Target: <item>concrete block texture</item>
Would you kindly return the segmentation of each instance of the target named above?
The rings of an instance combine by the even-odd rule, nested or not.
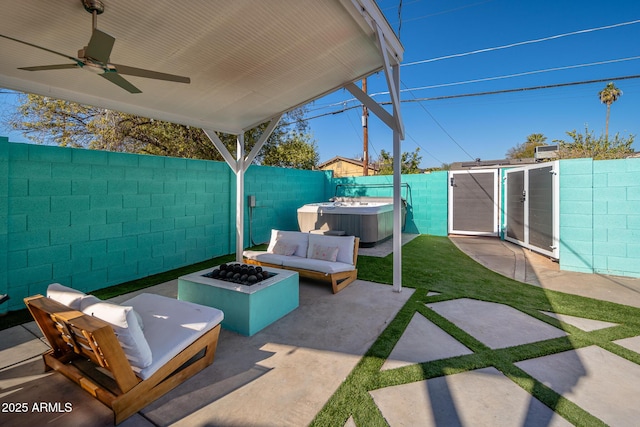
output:
[[[0,137],[0,291],[22,293],[41,288],[49,281],[60,281],[83,290],[93,290],[235,251],[235,176],[227,164],[218,162],[13,143]],[[622,274],[633,274],[638,263],[637,232],[640,227],[640,159],[600,162],[584,159],[560,161],[561,227],[561,268],[584,270],[594,269],[594,259],[598,260],[598,268],[614,266]],[[267,241],[272,228],[297,230],[296,209],[304,204],[325,201],[340,191],[372,196],[392,196],[391,176],[378,176],[334,179],[325,171],[309,171],[253,165],[246,171],[245,196],[255,195],[257,206],[250,211],[245,209],[245,246],[250,246],[249,229],[255,242]],[[405,232],[447,235],[447,172],[402,176],[402,195],[410,204]],[[9,265],[6,259],[21,260]]]

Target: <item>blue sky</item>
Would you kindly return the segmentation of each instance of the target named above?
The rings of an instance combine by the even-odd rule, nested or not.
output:
[[[401,22],[400,38],[405,48],[404,64],[401,68],[402,99],[427,98],[610,78],[624,93],[611,109],[610,134],[640,135],[640,79],[616,80],[612,78],[640,74],[640,59],[629,59],[640,55],[640,22],[599,30],[594,29],[640,20],[640,0],[402,0],[402,21],[398,17],[399,0],[377,0],[379,5],[397,34]],[[608,82],[514,93],[443,100],[403,103],[402,110],[407,135],[402,150],[412,152],[420,146],[423,168],[459,161],[501,159],[509,148],[521,143],[532,133],[543,133],[550,144],[556,139],[567,139],[566,132],[574,129],[583,132],[586,125],[598,135],[604,132],[606,107],[599,102],[597,94]],[[357,109],[310,120],[310,128],[319,150],[321,162],[336,156],[353,157],[362,155],[361,109]],[[309,117],[358,105],[345,89],[309,104]],[[369,120],[370,158],[374,160],[382,149],[392,152],[392,134],[373,114]],[[481,53],[411,65],[416,62],[581,31],[593,31]],[[368,78],[368,93],[386,91],[385,76],[381,73]],[[15,100],[13,95],[0,94],[0,111],[11,109]],[[19,134],[11,132],[0,124],[0,134],[18,142],[26,140]],[[619,62],[579,67],[575,66],[615,60]],[[492,79],[476,83],[456,84],[480,79]],[[500,77],[522,73],[530,74],[508,78]],[[379,95],[376,100],[387,101],[387,96]],[[556,71],[535,71],[571,67]],[[640,152],[640,141],[633,144]]]
[[[402,110],[407,136],[403,143],[403,151],[412,151],[421,146],[422,166],[427,167],[458,161],[502,159],[509,148],[521,143],[532,133],[543,133],[549,143],[557,139],[568,139],[566,132],[574,129],[584,133],[585,125],[597,135],[604,133],[606,106],[598,101],[598,93],[608,82],[515,93],[402,104]],[[640,1],[634,0],[403,0],[402,5],[402,21],[400,37],[405,49],[404,64],[569,33],[640,20]],[[635,57],[640,55],[640,22],[488,52],[401,67],[401,89],[440,85]],[[402,100],[492,91],[600,79],[640,74],[640,58],[612,63],[530,74],[523,76],[403,92]],[[361,109],[311,120],[310,125],[323,162],[334,156],[354,157],[362,154]],[[624,94],[611,108],[609,134],[640,135],[640,79],[613,81]],[[392,133],[373,115],[369,121],[370,158],[376,158],[381,149],[392,151]],[[339,91],[310,105],[310,116],[342,109],[341,102],[353,99],[347,91]],[[378,4],[394,29],[398,33],[398,0],[379,0]],[[384,75],[379,74],[368,78],[368,92],[373,93],[386,90]],[[377,100],[386,101],[389,97],[379,96]],[[640,152],[637,141],[633,147]],[[350,101],[345,106],[357,105]]]

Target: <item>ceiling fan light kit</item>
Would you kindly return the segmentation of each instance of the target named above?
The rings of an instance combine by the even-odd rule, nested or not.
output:
[[[187,84],[191,82],[188,77],[181,76],[122,65],[113,64],[108,61],[116,39],[103,31],[97,29],[97,15],[104,13],[104,4],[99,0],[80,0],[86,11],[92,14],[92,34],[88,45],[77,51],[77,58],[41,46],[0,34],[1,37],[49,52],[66,58],[74,62],[73,64],[61,64],[26,67],[22,67],[18,69],[29,71],[43,71],[80,68],[97,74],[130,93],[141,93],[142,91],[124,78],[120,74]]]

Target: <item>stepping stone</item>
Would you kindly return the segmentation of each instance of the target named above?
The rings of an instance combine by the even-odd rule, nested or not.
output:
[[[470,299],[464,298],[454,300],[425,304],[432,309],[465,331],[484,344],[493,349],[521,345],[566,336],[565,332],[506,305]]]
[[[551,427],[570,426],[568,422],[514,383],[493,367],[370,391],[372,397],[389,425],[394,426],[415,426],[428,427],[451,426],[506,426]]]
[[[582,330],[587,332],[606,328],[614,326],[617,326],[617,324],[609,322],[602,321],[584,318],[550,312],[542,311],[540,312],[544,314],[576,327]]]
[[[441,293],[432,291],[430,291],[427,293],[427,297],[433,296],[437,296],[442,294]]]
[[[577,349],[516,363],[516,365],[555,391],[582,408],[608,425],[623,426],[637,425],[640,418],[640,406],[637,399],[640,394],[640,366],[605,350],[595,345]]]
[[[640,336],[635,336],[637,337],[632,337],[618,340],[614,341],[613,342],[626,348],[637,353],[640,353]]]
[[[415,313],[412,319],[391,353],[389,357],[382,366],[381,370],[385,370],[397,368],[417,363],[425,362],[472,353],[469,349],[419,313]]]

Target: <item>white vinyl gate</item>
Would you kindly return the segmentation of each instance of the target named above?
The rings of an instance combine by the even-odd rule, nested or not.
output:
[[[506,169],[503,181],[504,191],[504,225],[505,239],[554,258],[559,258],[559,162],[551,162],[516,168]]]
[[[448,232],[452,234],[497,236],[499,231],[499,209],[500,201],[498,169],[485,169],[483,170],[462,170],[449,172],[449,184],[448,199],[449,203],[448,214]]]

